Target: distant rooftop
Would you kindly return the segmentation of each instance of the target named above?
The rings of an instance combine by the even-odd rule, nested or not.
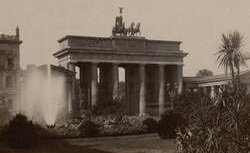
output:
[[[185,77],[183,78],[185,82],[194,82],[201,83],[213,81],[229,80],[231,80],[231,74],[229,73],[227,74],[220,74],[212,76],[201,76]],[[243,77],[243,75],[248,74],[250,73],[250,71],[248,70],[240,72],[240,76]]]
[[[16,31],[16,35],[12,35],[0,34],[0,42],[4,42],[4,43],[8,42],[15,43],[21,43],[21,41],[19,39],[19,29],[17,26]]]
[[[0,36],[0,40],[18,40],[19,38],[15,35],[9,35],[1,34]]]

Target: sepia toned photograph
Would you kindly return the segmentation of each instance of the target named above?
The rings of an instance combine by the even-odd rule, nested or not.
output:
[[[105,0],[0,0],[0,153],[250,153],[250,66],[250,1],[244,0]]]

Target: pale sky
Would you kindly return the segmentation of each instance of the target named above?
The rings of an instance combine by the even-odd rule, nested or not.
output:
[[[223,68],[218,68],[215,62],[216,57],[214,54],[217,52],[221,34],[234,30],[238,30],[246,36],[246,42],[245,51],[249,51],[250,41],[250,0],[125,0],[32,0],[0,0],[0,33],[9,34],[15,34],[15,29],[17,25],[20,27],[20,33],[23,43],[21,46],[21,65],[23,69],[28,64],[34,64],[39,65],[41,64],[52,63],[56,64],[57,60],[51,55],[58,50],[59,46],[57,40],[66,35],[99,36],[107,37],[111,36],[111,30],[114,24],[115,16],[119,14],[118,7],[124,7],[124,16],[127,27],[132,21],[141,22],[142,36],[151,39],[182,41],[181,49],[189,54],[184,60],[184,75],[188,76],[195,75],[198,70],[206,68],[217,74],[223,72]]]

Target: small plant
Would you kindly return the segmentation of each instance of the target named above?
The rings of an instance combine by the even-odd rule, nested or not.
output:
[[[158,124],[158,131],[157,131],[160,137],[164,139],[165,138],[176,138],[177,134],[177,129],[184,129],[186,124],[186,122],[185,120],[180,114],[176,113],[172,110],[171,111],[167,111],[162,115],[160,120]]]
[[[143,124],[146,128],[147,132],[153,133],[151,132],[156,132],[158,127],[157,122],[157,121],[152,118],[148,118],[144,120],[143,123]]]
[[[38,142],[38,135],[36,129],[36,128],[32,122],[27,119],[27,117],[21,114],[17,114],[9,123],[9,124],[6,128],[3,134],[4,138],[5,142],[6,140],[7,145],[13,148],[30,148],[36,146]]]
[[[80,135],[82,137],[95,137],[99,135],[99,125],[95,123],[90,120],[86,120],[82,122],[79,127]]]

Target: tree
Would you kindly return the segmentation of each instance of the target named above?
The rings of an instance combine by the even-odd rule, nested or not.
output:
[[[195,74],[198,76],[213,76],[213,72],[209,70],[205,69],[201,69],[203,70],[199,70],[198,73]]]
[[[219,63],[219,67],[224,67],[226,71],[226,75],[229,69],[231,73],[233,89],[236,89],[236,87],[239,87],[239,82],[240,66],[242,65],[246,66],[246,63],[242,53],[241,54],[242,48],[245,45],[244,42],[245,37],[236,30],[234,32],[230,32],[227,34],[222,34],[221,40],[222,42],[219,47],[219,51],[215,54],[219,55],[217,56],[217,60]]]

